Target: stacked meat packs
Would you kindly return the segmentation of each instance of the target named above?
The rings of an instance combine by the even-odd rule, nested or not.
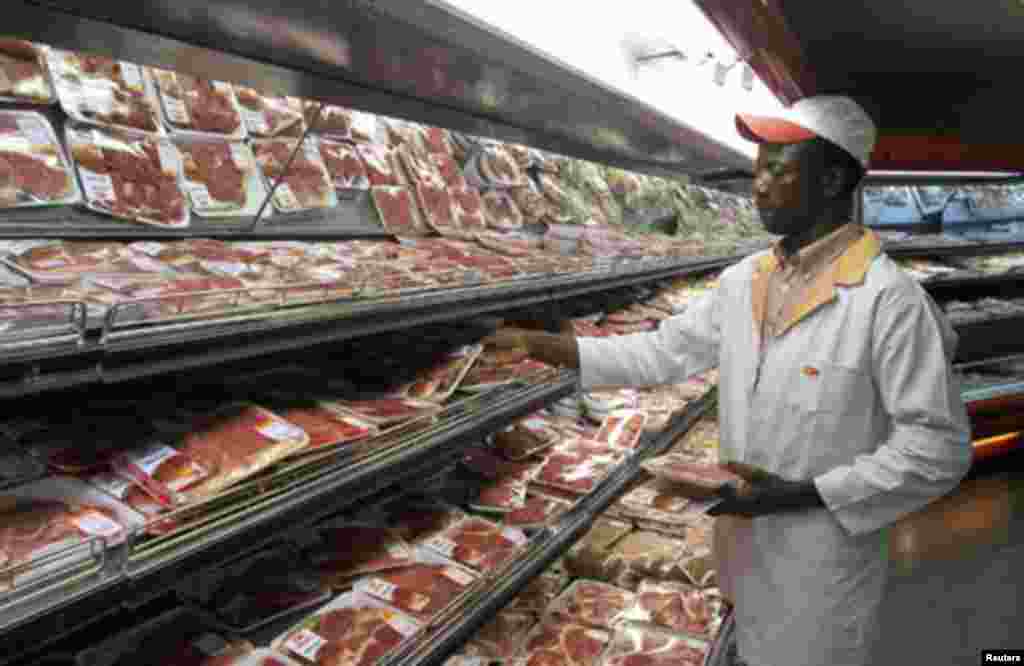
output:
[[[552,620],[546,620],[532,631],[524,644],[520,657],[516,661],[517,666],[597,666],[599,660],[611,638],[610,634],[606,631],[571,622]]]

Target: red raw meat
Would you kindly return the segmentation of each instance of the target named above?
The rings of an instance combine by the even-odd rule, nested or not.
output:
[[[428,225],[440,233],[456,231],[457,226],[453,217],[452,202],[447,190],[439,186],[422,181],[417,183],[416,188],[417,199]]]
[[[571,504],[562,500],[537,494],[532,492],[526,499],[524,506],[505,515],[503,519],[504,524],[513,527],[535,527],[549,524],[556,518],[570,509]]]
[[[266,140],[253,143],[253,148],[257,161],[271,183],[281,178],[295,196],[302,208],[318,208],[327,206],[328,194],[334,189],[323,165],[311,159],[306,150],[300,147],[286,173],[284,169],[296,147],[296,142],[288,140]]]
[[[480,245],[495,252],[505,255],[515,257],[524,257],[529,256],[534,249],[533,245],[527,240],[516,238],[503,234],[491,232],[481,232],[476,234],[475,238]]]
[[[418,218],[413,198],[406,187],[374,187],[370,192],[384,229],[389,233],[396,235],[420,235],[423,231]]]
[[[743,482],[741,478],[718,465],[710,465],[691,462],[691,458],[678,454],[667,454],[644,462],[643,466],[647,471],[656,476],[686,487],[713,493],[720,489],[725,484],[734,482],[738,483]]]
[[[414,506],[389,514],[389,524],[393,526],[397,533],[408,542],[414,543],[436,535],[463,519],[466,515],[460,511],[437,506]]]
[[[718,596],[694,586],[683,583],[647,580],[641,582],[638,592],[636,608],[630,614],[630,618],[652,623],[670,630],[709,640],[716,637],[728,609],[725,603]]]
[[[367,189],[369,185],[367,171],[355,147],[343,143],[321,140],[319,145],[319,149],[333,181],[335,188],[340,190],[351,189]]]
[[[597,581],[579,580],[568,588],[552,605],[551,612],[557,616],[593,627],[611,629],[635,603],[635,595],[629,591]]]
[[[414,564],[413,552],[395,529],[366,524],[349,524],[320,528],[318,532],[320,541],[309,553],[310,559],[316,566],[322,578],[333,586],[342,587],[348,584],[357,576],[400,568]]]
[[[449,559],[477,570],[485,572],[496,569],[508,561],[518,552],[524,541],[521,534],[504,530],[501,526],[480,518],[470,517],[449,528],[437,536],[425,541],[424,545]]]
[[[513,461],[525,459],[555,444],[560,438],[559,432],[541,419],[537,418],[527,418],[506,429],[495,434],[495,445],[503,457]]]
[[[376,187],[387,187],[399,186],[403,184],[399,179],[396,168],[394,151],[388,147],[375,144],[360,144],[355,147],[365,167],[371,186]]]
[[[453,150],[448,131],[442,128],[434,127],[427,127],[423,134],[423,138],[426,149],[433,155],[453,156]]]
[[[394,612],[386,609],[365,606],[354,608],[341,608],[328,611],[313,618],[310,623],[303,623],[303,630],[311,631],[327,642],[317,652],[315,662],[318,666],[370,666],[377,663],[406,639],[405,635],[393,626]]]
[[[499,366],[476,365],[472,368],[464,379],[464,386],[481,386],[511,382],[517,379],[524,379],[552,368],[547,365],[531,359],[513,365]]]
[[[266,96],[251,88],[236,87],[236,95],[240,104],[247,109],[257,113],[257,121],[262,120],[262,124],[258,122],[253,122],[247,119],[247,125],[249,132],[255,136],[264,137],[271,137],[287,135],[296,137],[301,136],[305,128],[301,106],[292,98]]]
[[[122,537],[125,529],[110,510],[101,507],[84,504],[72,506],[62,501],[52,500],[36,500],[7,498],[6,504],[0,511],[0,569],[24,564],[41,555],[44,549],[61,544],[71,546],[84,541],[94,535],[103,537],[108,541]],[[104,529],[103,533],[91,534],[81,527],[87,523],[81,521],[89,521]],[[5,578],[0,578],[0,590],[10,582]]]
[[[524,666],[595,666],[610,639],[608,632],[569,622],[548,620],[532,631],[524,647],[525,657],[522,662]]]
[[[461,569],[448,566],[421,563],[395,571],[378,574],[370,578],[363,578],[356,586],[357,591],[367,594],[410,614],[415,618],[428,621],[459,598],[468,587],[475,581],[475,577]]]
[[[626,626],[619,629],[603,662],[607,666],[703,666],[710,647],[703,642],[679,636],[674,636],[665,632],[636,626]]]
[[[225,84],[217,85],[212,81],[183,74],[154,69],[154,79],[162,95],[179,101],[184,105],[187,118],[169,118],[172,124],[197,131],[221,134],[233,134],[241,127],[242,119],[234,104],[234,99],[230,88]]]
[[[526,482],[518,479],[513,478],[498,481],[484,485],[480,493],[474,501],[472,506],[482,510],[489,510],[505,512],[518,510],[523,507],[526,499]]]
[[[448,188],[457,189],[467,188],[467,184],[464,176],[456,163],[450,156],[439,154],[432,154],[430,157],[436,170],[439,174],[444,183]]]
[[[598,433],[595,437],[596,441],[606,443],[621,448],[634,449],[638,446],[646,420],[645,413],[634,411],[625,411],[608,416],[604,421]]]
[[[245,205],[247,196],[245,182],[248,173],[235,162],[230,142],[204,141],[177,144],[182,155],[185,176],[190,181],[204,184],[212,198],[221,202],[229,202],[241,207]]]
[[[404,398],[386,398],[375,400],[343,400],[332,403],[343,409],[376,424],[394,423],[409,420],[436,412],[441,408],[437,405],[423,401]]]
[[[286,420],[299,426],[309,435],[310,441],[305,450],[310,450],[358,441],[373,435],[376,431],[375,427],[367,423],[317,404],[282,408],[280,413]]]
[[[30,154],[8,150],[0,150],[0,192],[7,190],[29,194],[36,198],[49,201],[61,199],[67,196],[71,189],[70,175],[63,166],[52,166],[46,161],[49,156],[44,152],[37,156]],[[8,204],[0,194],[0,208]]]
[[[473,230],[484,230],[488,227],[484,216],[482,200],[478,190],[467,187],[456,188],[452,187],[449,192],[452,198],[456,222],[461,229],[466,231]]]

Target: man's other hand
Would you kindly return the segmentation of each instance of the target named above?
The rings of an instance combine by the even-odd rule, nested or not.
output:
[[[708,511],[709,515],[735,515],[747,517],[754,517],[776,513],[809,509],[825,506],[823,501],[812,481],[789,481],[756,467],[740,463],[729,463],[722,466],[744,480],[738,484],[726,484],[718,494],[722,501]]]

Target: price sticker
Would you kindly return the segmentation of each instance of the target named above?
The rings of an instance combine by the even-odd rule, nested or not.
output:
[[[322,159],[317,145],[312,141],[308,140],[304,142],[304,153],[307,160],[315,164],[319,164]]]
[[[205,184],[198,183],[192,185],[187,189],[194,208],[200,210],[210,209],[214,207],[214,201]]]
[[[182,100],[165,92],[163,95],[163,102],[165,111],[169,120],[173,123],[179,125],[190,125],[191,121],[187,106]]]
[[[51,136],[44,125],[35,118],[21,117],[17,117],[17,124],[19,133],[32,144],[37,145],[49,145],[53,143]]]
[[[387,602],[393,602],[397,586],[394,584],[379,578],[371,578],[366,580],[365,587],[365,593],[372,596]]]
[[[263,112],[243,107],[242,112],[243,118],[248,129],[255,134],[261,135],[265,135],[269,133],[269,125]]]
[[[285,421],[274,419],[269,419],[261,424],[257,429],[261,434],[269,439],[276,441],[302,440],[306,432],[301,428],[295,425]]]
[[[231,155],[236,167],[244,171],[250,169],[251,160],[250,155],[244,144],[238,143],[232,143],[230,146]]]
[[[96,536],[104,538],[112,538],[120,535],[123,531],[123,527],[118,523],[97,511],[86,511],[72,518],[72,522],[83,532],[90,536]]]
[[[124,62],[119,62],[120,67],[123,79],[126,85],[130,88],[141,90],[143,87],[143,80],[140,68],[136,65]]]
[[[442,537],[435,537],[426,541],[425,545],[429,548],[448,558],[452,557],[458,545],[452,540]]]
[[[459,585],[464,587],[469,585],[474,582],[474,577],[467,572],[457,568],[452,567],[448,567],[443,570],[443,575]]]
[[[136,466],[145,474],[152,477],[162,464],[180,454],[176,449],[161,443],[153,443],[125,453],[125,462]]]
[[[103,202],[109,204],[115,203],[117,198],[112,178],[107,174],[99,174],[83,169],[79,169],[83,187],[89,200],[96,202]]]
[[[409,638],[418,632],[420,628],[416,622],[409,618],[395,614],[387,619],[387,624],[404,637]]]
[[[311,631],[303,629],[289,636],[283,645],[286,649],[299,656],[310,661],[316,661],[317,656],[327,641],[317,634]]]
[[[289,211],[300,209],[301,205],[298,199],[290,187],[287,183],[281,182],[275,190],[275,199],[282,210]]]

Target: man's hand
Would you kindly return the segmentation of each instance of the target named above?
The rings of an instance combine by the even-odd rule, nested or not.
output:
[[[481,340],[484,346],[497,351],[523,350],[532,358],[556,367],[579,368],[579,353],[575,338],[570,335],[559,335],[513,327],[501,327],[493,334]]]
[[[718,493],[722,501],[708,511],[709,515],[735,515],[747,517],[754,517],[783,512],[805,510],[824,506],[824,502],[812,481],[788,481],[758,468],[740,463],[727,463],[724,468],[742,478],[743,482],[736,484],[728,484]]]
[[[507,327],[502,327],[492,334],[484,338],[481,342],[487,348],[502,351],[518,349],[522,349],[528,352],[529,348],[527,337],[528,331],[519,328]]]

